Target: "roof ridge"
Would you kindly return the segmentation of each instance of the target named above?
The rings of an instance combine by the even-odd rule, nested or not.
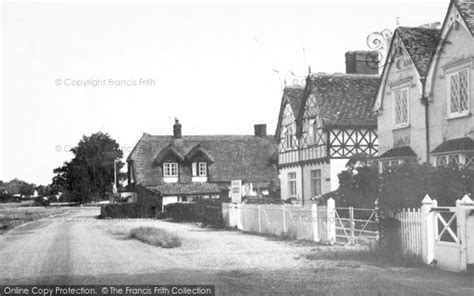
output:
[[[328,77],[330,76],[337,77],[364,78],[379,78],[381,77],[377,74],[373,74],[353,73],[341,73],[337,72],[333,73],[322,72],[318,72],[316,73],[312,73],[311,72],[310,77]]]

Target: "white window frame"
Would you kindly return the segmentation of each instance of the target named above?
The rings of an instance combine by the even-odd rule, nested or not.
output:
[[[172,177],[178,177],[179,172],[178,171],[178,163],[176,162],[167,162],[163,163],[163,175],[165,178]]]
[[[470,112],[470,68],[468,67],[463,67],[463,68],[456,71],[451,72],[446,75],[447,79],[447,113],[448,118],[453,118],[465,116],[469,114]],[[466,72],[467,86],[467,103],[466,110],[458,111],[452,111],[451,108],[452,95],[451,90],[451,78],[454,76],[459,76],[461,72]],[[458,88],[458,99],[460,99],[460,91]],[[459,77],[458,79],[458,84],[459,82]]]
[[[207,175],[207,163],[205,162],[199,162],[198,165],[198,176],[202,177],[206,177]]]
[[[296,172],[288,172],[288,193],[290,198],[293,197],[297,197],[297,183],[296,178],[297,180]],[[293,190],[294,188],[294,192],[292,192]]]
[[[315,169],[310,171],[310,175],[311,183],[310,182],[311,188],[311,197],[315,197],[321,195],[322,193],[322,174],[321,169]],[[318,183],[319,193],[315,193],[315,183]],[[314,176],[313,172],[314,173],[316,173],[319,172],[319,176]]]
[[[407,86],[403,87],[401,87],[393,90],[393,104],[394,124],[395,128],[403,128],[409,126],[410,118],[410,88]],[[406,92],[406,121],[404,122],[397,122],[398,117],[397,114],[397,103],[398,105],[397,96],[398,93],[401,99],[403,92]]]

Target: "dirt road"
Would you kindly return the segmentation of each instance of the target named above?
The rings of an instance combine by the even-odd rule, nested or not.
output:
[[[67,214],[40,220],[0,235],[0,284],[181,284],[215,284],[219,295],[474,295],[474,281],[472,276],[455,274],[427,268],[399,268],[379,267],[355,260],[343,260],[323,255],[344,247],[332,247],[284,241],[232,231],[205,229],[196,225],[172,223],[156,220],[98,220],[99,208],[72,208]],[[175,249],[165,249],[151,246],[127,237],[128,230],[140,226],[150,226],[162,228],[177,233],[183,240],[183,245]],[[305,259],[308,254],[322,254],[317,260]]]

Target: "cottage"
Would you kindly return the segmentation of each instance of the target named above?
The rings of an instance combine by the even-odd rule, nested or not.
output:
[[[473,73],[474,63],[474,3],[460,0],[450,2],[445,20],[441,29],[429,27],[400,27],[395,30],[391,43],[374,107],[378,115],[379,148],[380,152],[379,170],[407,161],[429,162],[434,165],[440,165],[452,162],[467,165],[473,164],[474,148],[474,119],[472,115],[474,108],[470,101],[473,96],[474,77]]]
[[[370,107],[375,96],[379,80],[377,67],[370,64],[374,61],[368,56],[368,52],[358,51],[346,53],[346,74],[337,73],[333,74],[322,73],[310,74],[307,78],[305,87],[296,86],[284,88],[276,135],[276,139],[279,145],[278,155],[279,161],[279,173],[281,184],[281,199],[294,199],[300,204],[310,199],[337,189],[339,184],[337,175],[344,169],[349,158],[357,154],[364,154],[372,158],[377,155],[376,118]]]
[[[252,188],[259,193],[266,192],[275,192],[279,183],[278,179],[276,154],[277,148],[272,136],[266,136],[266,125],[255,125],[255,135],[241,136],[237,135],[221,136],[216,135],[202,136],[183,136],[181,131],[182,127],[177,119],[173,127],[173,136],[155,136],[144,133],[128,157],[128,175],[129,183],[133,186],[139,185],[142,191],[138,195],[138,202],[153,200],[164,208],[167,203],[190,201],[201,198],[209,198],[228,197],[230,181],[238,179],[253,185]]]

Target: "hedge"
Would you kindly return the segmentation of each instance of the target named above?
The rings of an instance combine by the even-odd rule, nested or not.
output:
[[[158,217],[159,213],[161,212],[161,208],[151,204],[129,203],[120,203],[118,204],[109,204],[101,206],[101,218],[154,218]]]
[[[218,228],[223,228],[222,207],[222,200],[218,199],[202,199],[194,202],[186,203],[178,203],[168,204],[165,208],[165,216],[171,218],[176,221],[191,222],[197,222],[212,226]]]

